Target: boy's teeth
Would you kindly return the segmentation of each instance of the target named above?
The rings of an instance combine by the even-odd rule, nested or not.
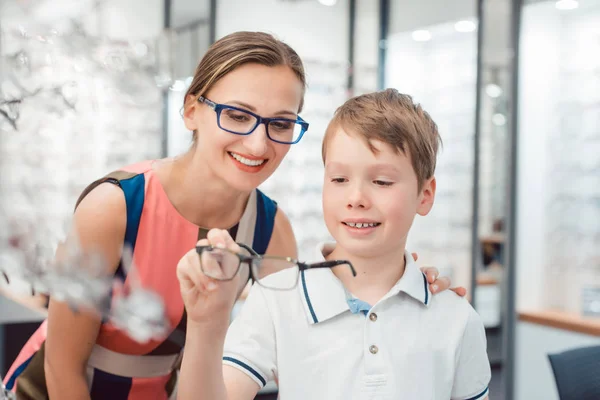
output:
[[[345,222],[345,224],[351,227],[361,228],[374,227],[379,225],[379,223],[359,223]]]
[[[228,153],[235,159],[243,164],[250,166],[258,166],[262,164],[266,161],[265,159],[259,160],[253,160],[247,159],[237,154],[230,152]]]

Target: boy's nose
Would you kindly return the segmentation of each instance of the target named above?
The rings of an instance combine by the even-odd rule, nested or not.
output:
[[[357,208],[361,209],[365,209],[370,207],[370,202],[361,187],[354,187],[349,194],[347,204],[347,208],[352,209]]]

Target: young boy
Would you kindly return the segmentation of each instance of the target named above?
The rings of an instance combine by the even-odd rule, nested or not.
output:
[[[323,190],[323,208],[326,225],[336,242],[321,246],[316,260],[349,260],[356,271],[356,277],[348,267],[309,269],[300,272],[297,286],[290,290],[270,290],[260,285],[254,285],[243,308],[228,330],[226,318],[235,298],[235,282],[215,282],[206,278],[198,262],[179,266],[178,271],[189,317],[187,342],[179,383],[179,398],[210,399],[253,399],[259,389],[271,380],[278,380],[280,399],[444,399],[487,399],[491,373],[486,351],[486,337],[481,319],[468,302],[449,290],[432,298],[426,279],[404,246],[415,215],[427,215],[432,208],[436,186],[434,172],[440,139],[436,125],[427,113],[408,96],[389,89],[351,99],[338,109],[326,132],[323,144],[325,175]],[[288,269],[264,278],[265,287],[289,284],[299,270]],[[207,244],[226,246],[235,251],[240,250],[224,232],[214,230],[209,235]]]

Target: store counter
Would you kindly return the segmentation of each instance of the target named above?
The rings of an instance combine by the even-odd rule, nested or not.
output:
[[[552,370],[548,358],[548,354],[586,346],[600,345],[600,318],[594,317],[586,317],[571,313],[553,310],[530,310],[519,312],[516,331],[515,374],[515,399],[535,399],[555,400],[559,399]]]
[[[518,313],[519,321],[535,324],[564,331],[584,334],[598,337],[600,340],[600,317],[585,317],[577,314],[551,310],[537,311],[522,312]]]

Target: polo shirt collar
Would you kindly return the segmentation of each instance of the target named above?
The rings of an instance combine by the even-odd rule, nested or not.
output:
[[[350,310],[347,301],[347,295],[344,287],[340,280],[334,275],[330,268],[301,271],[300,281],[297,287],[303,303],[307,319],[310,324],[315,324],[325,321]],[[405,251],[406,264],[405,271],[401,278],[382,300],[404,293],[425,306],[429,306],[431,295],[425,275],[419,269],[410,252]],[[324,261],[326,256],[332,252],[335,247],[335,243],[326,243],[318,246],[315,255],[314,262]]]

